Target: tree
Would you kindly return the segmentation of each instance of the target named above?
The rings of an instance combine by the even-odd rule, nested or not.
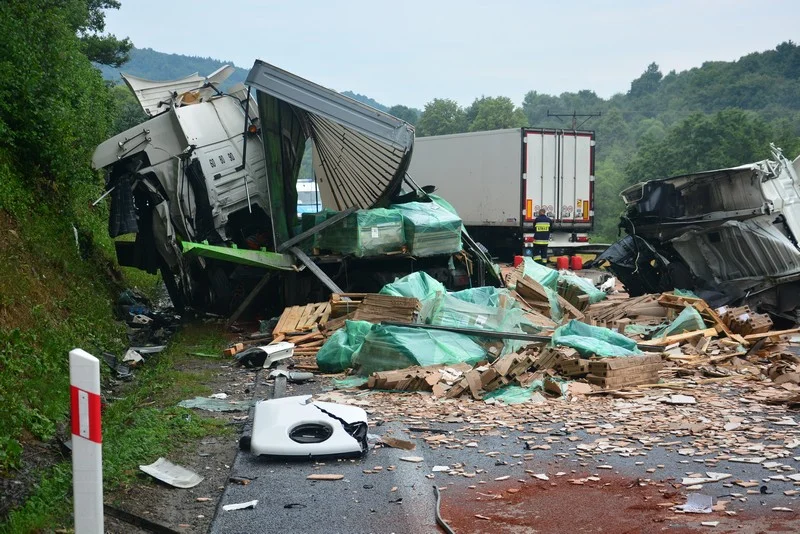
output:
[[[410,108],[406,106],[402,105],[396,105],[389,108],[388,113],[410,124],[415,125],[418,121],[420,117],[421,112],[415,108]]]
[[[109,135],[115,135],[135,126],[143,122],[149,118],[142,108],[137,100],[126,85],[118,84],[111,88],[114,107],[114,120]]]
[[[83,46],[83,50],[90,61],[103,65],[118,67],[128,61],[130,51],[133,46],[132,42],[127,38],[121,40],[112,34],[108,35],[101,35],[105,28],[105,9],[119,9],[121,5],[118,0],[85,0],[85,10],[77,10],[72,19],[72,24]]]
[[[640,181],[739,165],[770,157],[769,145],[774,139],[775,132],[772,126],[756,115],[745,111],[730,109],[711,115],[694,113],[670,129],[664,139],[650,138],[644,140],[636,156],[626,169],[626,177],[629,184]]]
[[[418,129],[419,136],[428,136],[461,133],[467,130],[466,116],[464,111],[454,100],[437,98],[426,104],[423,112],[419,120]]]
[[[96,183],[97,175],[90,170],[91,155],[97,145],[107,137],[112,109],[110,93],[97,69],[90,63],[79,35],[81,28],[97,27],[97,13],[93,13],[85,0],[14,0],[0,3],[0,159],[9,163],[28,189],[68,193],[73,186],[80,183]],[[94,2],[95,8],[107,4]]]
[[[521,127],[527,125],[527,119],[524,113],[521,109],[515,107],[512,101],[507,97],[483,97],[475,100],[466,113],[467,119],[471,118],[469,126],[469,131],[482,131],[509,128]]]
[[[635,98],[651,94],[658,90],[659,84],[663,77],[658,65],[653,61],[647,68],[643,74],[638,78],[631,82],[631,88],[628,94],[632,97]]]

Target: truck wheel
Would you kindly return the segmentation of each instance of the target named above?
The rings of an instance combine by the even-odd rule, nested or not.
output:
[[[166,264],[162,263],[159,269],[166,288],[171,300],[173,307],[177,312],[182,313],[185,308],[185,302],[183,294],[174,276]]]
[[[238,445],[239,445],[239,450],[249,452],[251,448],[251,436],[247,435],[244,435],[240,437]]]
[[[228,275],[221,267],[212,267],[209,272],[209,280],[211,292],[211,309],[215,312],[223,315],[228,313],[230,309],[233,293]]]

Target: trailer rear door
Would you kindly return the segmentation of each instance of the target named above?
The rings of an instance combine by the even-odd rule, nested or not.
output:
[[[553,231],[586,232],[593,228],[594,158],[594,133],[590,131],[525,129],[523,137],[525,159],[523,165],[524,195],[522,208],[524,228],[531,226],[540,209],[545,209],[554,222]]]

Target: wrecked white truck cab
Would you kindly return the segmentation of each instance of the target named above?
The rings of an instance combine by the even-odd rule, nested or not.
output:
[[[151,119],[109,139],[97,147],[93,157],[93,167],[108,170],[107,189],[112,199],[109,232],[112,237],[134,233],[137,241],[115,241],[120,265],[134,266],[150,272],[160,270],[174,300],[185,300],[198,292],[198,283],[185,264],[179,241],[220,243],[236,238],[259,217],[265,218],[268,194],[266,181],[253,178],[264,173],[265,163],[255,104],[242,83],[223,93],[218,88],[235,70],[227,65],[206,77],[195,75],[168,82],[154,82],[127,75],[122,77]],[[243,136],[246,112],[251,127]],[[256,142],[244,144],[246,136],[251,136]]]
[[[449,286],[483,285],[482,278],[471,281],[470,277],[489,271],[448,254],[415,259],[404,252],[375,258],[329,255],[310,258],[300,245],[360,209],[368,209],[421,199],[419,187],[402,195],[414,142],[414,127],[399,119],[261,61],[256,61],[244,84],[222,91],[221,85],[234,69],[226,66],[206,77],[195,75],[168,82],[156,82],[127,76],[123,78],[151,119],[100,144],[93,155],[93,167],[107,171],[107,194],[111,196],[110,235],[136,234],[135,241],[116,240],[118,263],[153,273],[160,270],[174,304],[229,314],[237,304],[247,306],[252,292],[264,291],[275,308],[328,298],[324,292],[375,291],[398,276],[422,269]],[[305,230],[298,219],[298,178],[307,143],[311,145],[311,164],[322,206],[337,213]],[[466,234],[462,238],[481,267],[492,262]]]
[[[791,162],[773,145],[771,159],[736,167],[696,173],[640,183],[620,193],[628,208],[620,225],[628,234],[599,257],[598,261],[609,261],[611,270],[620,278],[632,294],[665,291],[675,288],[695,290],[711,302],[721,305],[730,302],[743,301],[751,306],[791,320],[797,320],[800,303],[800,181],[798,177],[800,158]]]

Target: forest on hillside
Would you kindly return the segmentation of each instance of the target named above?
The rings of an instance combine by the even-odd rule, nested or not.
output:
[[[683,72],[670,71],[665,75],[655,62],[647,66],[639,77],[631,81],[629,90],[606,99],[589,89],[557,95],[543,94],[532,88],[518,105],[507,96],[478,96],[469,106],[463,107],[445,96],[429,101],[422,110],[400,104],[388,106],[356,92],[344,91],[345,95],[392,114],[414,125],[418,137],[523,126],[590,129],[597,133],[596,202],[596,241],[610,241],[616,237],[619,216],[623,208],[618,192],[639,181],[683,173],[742,164],[769,157],[769,143],[776,143],[790,159],[800,154],[800,49],[794,42],[783,42],[771,50],[753,53],[731,62],[714,61]],[[225,63],[217,60],[160,53],[149,49],[134,49],[123,71],[150,79],[171,79],[197,72],[210,73]],[[143,118],[120,87],[115,94],[123,115],[117,118],[117,129]],[[105,66],[103,72],[107,79],[118,79],[116,70]],[[600,115],[592,117],[556,118],[553,114]],[[242,81],[247,73],[238,67],[232,81]],[[303,173],[310,174],[310,166],[304,165]]]

